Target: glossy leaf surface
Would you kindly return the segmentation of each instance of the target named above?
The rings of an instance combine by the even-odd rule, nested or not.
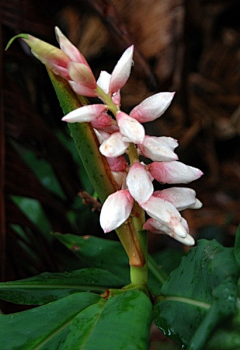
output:
[[[92,236],[85,236],[83,237],[70,234],[65,234],[63,235],[58,233],[54,235],[69,249],[73,251],[80,260],[84,267],[95,267],[108,270],[116,275],[123,280],[125,284],[130,283],[129,276],[129,267],[128,260],[127,256],[122,247],[120,243],[115,241],[104,239]]]
[[[16,349],[33,350],[39,349],[43,350],[52,349],[73,350],[77,349],[86,350],[98,349],[99,350],[125,349],[134,350],[148,350],[149,332],[152,316],[152,306],[148,297],[140,291],[134,290],[117,295],[107,300],[101,298],[95,294],[87,293],[77,293],[52,303],[19,313],[0,317],[0,338],[2,350]]]
[[[0,285],[0,299],[1,299],[15,303],[29,305],[40,305],[48,303],[78,292],[91,291],[97,293],[101,293],[108,288],[120,288],[123,286],[123,282],[115,275],[105,270],[94,268],[87,268],[71,272],[59,273],[44,273],[37,276],[22,280],[12,282],[2,283]]]

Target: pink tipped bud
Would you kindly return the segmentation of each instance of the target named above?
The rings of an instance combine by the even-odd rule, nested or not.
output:
[[[117,157],[125,153],[129,145],[129,143],[124,141],[123,140],[122,134],[120,132],[116,132],[112,134],[111,135],[111,136],[102,143],[99,149],[100,151],[104,156],[112,158],[113,157]]]
[[[148,168],[150,173],[153,177],[153,178],[159,182],[164,183],[170,184],[177,183],[188,183],[197,179],[203,175],[202,171],[194,167],[188,166],[178,161],[172,161],[170,162],[154,162],[150,164],[149,164]]]
[[[86,60],[82,54],[79,51],[67,38],[60,30],[58,27],[55,27],[55,31],[56,37],[60,46],[61,50],[67,54],[70,58],[72,62],[77,62],[82,63],[88,66],[88,64]]]
[[[95,97],[97,96],[96,92],[92,89],[84,86],[73,81],[69,81],[69,83],[73,90],[74,92],[75,90],[76,94],[89,97]]]
[[[143,226],[144,229],[152,232],[158,234],[166,234],[178,241],[188,246],[191,246],[195,244],[195,242],[192,236],[189,235],[189,233],[187,233],[186,237],[181,237],[176,234],[168,227],[155,220],[150,218],[146,222]]]
[[[100,219],[100,224],[105,233],[109,232],[117,228],[127,220],[131,212],[133,205],[134,201],[130,194],[128,190],[119,190],[108,197],[104,203],[101,210]]]
[[[95,78],[92,72],[89,67],[81,63],[70,62],[68,65],[68,69],[70,78],[79,85],[81,85],[92,90],[94,90],[96,87],[97,86]]]
[[[126,137],[126,141],[128,141],[133,143],[140,144],[143,142],[145,135],[145,131],[143,127],[138,121],[133,118],[132,118],[125,113],[121,111],[119,111],[116,116],[117,121],[119,129],[122,135]]]
[[[163,199],[168,201],[174,205],[179,211],[183,210],[187,208],[201,208],[200,204],[201,202],[196,199],[196,192],[189,188],[180,187],[182,188],[175,187],[170,188],[160,191],[156,191],[152,194],[155,196]]]
[[[174,153],[171,147],[160,137],[155,137],[145,136],[143,143],[139,145],[138,146],[141,152],[145,157],[149,158],[154,161],[168,161],[177,160],[178,156]]]
[[[92,124],[93,128],[100,129],[104,129],[109,126],[112,126],[114,122],[114,120],[106,113],[102,113],[98,118],[93,121],[92,120]]]
[[[111,158],[107,158],[108,163],[110,167],[111,171],[118,172],[123,172],[127,170],[128,164],[123,156],[117,156],[119,157]]]
[[[75,123],[90,122],[96,118],[103,112],[108,108],[104,105],[96,104],[94,105],[90,105],[84,106],[72,111],[62,118],[62,121],[65,121],[71,123]]]
[[[138,105],[130,112],[130,116],[142,123],[152,121],[160,117],[166,110],[169,106],[174,96],[174,93],[168,92],[162,92],[160,93],[159,93],[149,97],[143,101]]]
[[[186,237],[188,233],[188,229],[186,229],[185,225],[182,224],[182,218],[180,214],[176,208],[169,202],[157,197],[151,196],[149,200],[145,203],[140,206],[146,211],[148,215],[157,221],[159,221],[161,224],[166,226],[172,231],[176,234],[181,237]]]
[[[143,165],[139,163],[134,163],[131,167],[127,176],[126,183],[128,187],[129,191],[135,200],[139,203],[144,203],[149,199],[153,192],[153,185],[148,173]]]
[[[120,90],[127,81],[129,77],[131,69],[132,64],[133,50],[133,46],[131,46],[127,49],[126,49],[117,63],[112,73],[110,81],[110,85],[109,90],[111,94],[112,94]]]

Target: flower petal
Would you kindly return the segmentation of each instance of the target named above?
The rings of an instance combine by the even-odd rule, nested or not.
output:
[[[151,163],[148,167],[149,171],[154,178],[158,181],[162,183],[166,183],[170,184],[175,183],[188,183],[197,179],[202,176],[203,172],[198,169],[194,167],[186,165],[185,164],[178,161],[173,161],[169,162],[155,162]]]
[[[143,142],[145,135],[145,131],[143,127],[138,121],[133,118],[132,118],[125,113],[121,111],[118,111],[116,117],[119,129],[121,133],[121,134],[125,136],[128,142],[132,142],[137,144],[141,144]]]
[[[120,156],[112,158],[107,158],[108,163],[110,167],[111,171],[117,172],[121,171],[122,172],[126,171],[128,164],[123,156]]]
[[[97,85],[96,82],[95,78],[92,72],[89,68],[89,67],[81,63],[71,62],[68,65],[69,76],[70,76],[72,80],[76,82],[78,84],[93,90],[95,89]]]
[[[197,202],[197,206],[198,208],[201,202],[196,199],[196,192],[193,190],[189,188],[179,187],[173,187],[171,188],[166,189],[159,191],[155,191],[152,195],[165,200],[166,200],[173,204],[179,211],[183,210],[187,208],[194,208]]]
[[[176,208],[175,209],[174,205],[169,202],[157,197],[151,196],[149,200],[145,203],[141,204],[141,207],[146,211],[148,215],[157,221],[158,221],[162,224],[167,226],[168,227],[176,234],[181,237],[186,237],[188,232],[182,223],[182,218],[180,214]]]
[[[133,206],[134,201],[130,194],[128,190],[119,190],[108,197],[104,203],[100,215],[100,224],[105,233],[109,232],[117,228],[126,221],[130,214]]]
[[[129,191],[135,200],[139,203],[144,203],[149,199],[152,194],[154,189],[148,173],[143,165],[139,163],[134,163],[131,167],[127,176],[126,183],[128,187]]]
[[[102,113],[98,118],[93,120],[92,123],[93,128],[99,129],[103,129],[103,132],[106,128],[107,127],[113,125],[115,121],[106,113]]]
[[[79,95],[90,97],[95,97],[97,96],[96,92],[92,89],[84,86],[73,81],[68,81],[73,90]]]
[[[160,117],[166,110],[169,106],[174,96],[174,93],[170,92],[161,92],[149,97],[143,101],[138,105],[130,112],[130,116],[142,123],[152,121]]]
[[[123,140],[122,134],[120,132],[116,132],[112,134],[111,134],[109,138],[104,141],[103,142],[100,147],[99,149],[102,154],[107,157],[117,157],[125,153],[129,145],[129,143],[124,141]]]
[[[77,62],[82,63],[88,66],[88,64],[86,60],[82,54],[79,51],[68,39],[61,31],[58,27],[55,27],[55,31],[56,37],[59,43],[61,50],[67,54],[73,62]]]
[[[107,94],[109,93],[109,87],[111,76],[108,72],[104,71],[101,71],[99,77],[97,81],[97,85]]]
[[[77,123],[86,122],[90,122],[94,119],[98,117],[102,112],[106,110],[107,107],[105,105],[95,104],[96,105],[91,105],[83,106],[72,111],[62,118],[62,120],[70,123],[74,123],[79,122]]]
[[[109,90],[112,94],[116,92],[121,89],[128,79],[130,74],[132,64],[133,50],[133,46],[131,46],[127,49],[126,49],[117,63],[113,70],[110,81],[110,85]]]
[[[157,137],[145,136],[143,143],[138,145],[139,148],[141,152],[145,157],[149,158],[154,161],[168,161],[177,160],[178,156],[173,152],[172,148],[168,146],[168,145],[161,137]]]

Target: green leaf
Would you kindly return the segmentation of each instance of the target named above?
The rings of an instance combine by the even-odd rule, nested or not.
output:
[[[25,350],[36,350],[41,348],[55,337],[61,339],[60,335],[64,332],[65,338],[69,331],[70,325],[75,317],[83,310],[92,304],[98,302],[100,297],[98,295],[89,293],[77,293],[67,297],[46,305],[42,306],[16,314],[4,315],[0,317],[0,338],[1,350],[8,350],[12,349]],[[59,349],[59,347],[52,348],[48,347],[50,350]]]
[[[117,295],[105,301],[101,300],[96,304],[92,305],[76,316],[71,325],[70,331],[63,345],[62,349],[67,350],[91,350],[95,349],[100,350],[119,350],[123,349],[134,350],[148,350],[149,333],[152,316],[152,306],[150,301],[146,295],[140,291],[136,290],[127,292],[123,294]],[[44,350],[50,349],[47,346]]]
[[[77,293],[61,299],[52,303],[19,313],[8,315],[0,316],[0,334],[1,350],[17,349],[20,350],[35,350],[39,349],[44,350],[55,350],[59,349],[64,350],[91,350],[95,349],[100,350],[119,350],[123,349],[134,350],[148,350],[149,332],[152,316],[152,306],[148,297],[141,291],[136,290],[132,291],[128,291],[105,300],[100,298],[96,294],[86,293]]]
[[[69,249],[73,251],[80,260],[84,268],[85,267],[95,267],[107,270],[118,276],[126,284],[130,284],[129,274],[129,270],[128,259],[124,250],[122,246],[119,242],[114,241],[100,238],[92,236],[86,236],[82,237],[71,234],[64,234],[56,233],[55,236],[57,238]]]
[[[160,294],[161,290],[163,284],[166,280],[171,271],[175,269],[180,263],[181,258],[184,254],[184,251],[179,251],[175,249],[167,249],[156,253],[152,256],[149,256],[148,261],[149,273],[148,280],[149,288],[152,294]]]
[[[93,291],[91,292],[102,293],[105,289],[112,288],[121,288],[124,284],[120,278],[105,270],[94,268],[87,268],[71,272],[59,273],[43,273],[37,276],[22,280],[4,283],[0,283],[0,299],[1,299],[15,303],[29,305],[42,305],[62,298],[74,293],[78,292]]]
[[[239,268],[235,261],[232,248],[225,248],[213,239],[213,241],[201,240],[196,248],[192,248],[188,256],[183,258],[178,268],[173,271],[161,289],[161,294],[155,307],[155,324],[166,334],[186,345],[187,343],[191,350],[203,349],[204,343],[216,326],[227,317],[233,314],[236,309],[237,285],[237,281],[239,274]]]

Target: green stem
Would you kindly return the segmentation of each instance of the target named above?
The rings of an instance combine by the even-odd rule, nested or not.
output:
[[[95,90],[99,97],[103,99],[109,110],[116,116],[116,114],[119,110],[119,109],[114,103],[110,95],[105,93],[98,85],[96,89],[97,90]]]

